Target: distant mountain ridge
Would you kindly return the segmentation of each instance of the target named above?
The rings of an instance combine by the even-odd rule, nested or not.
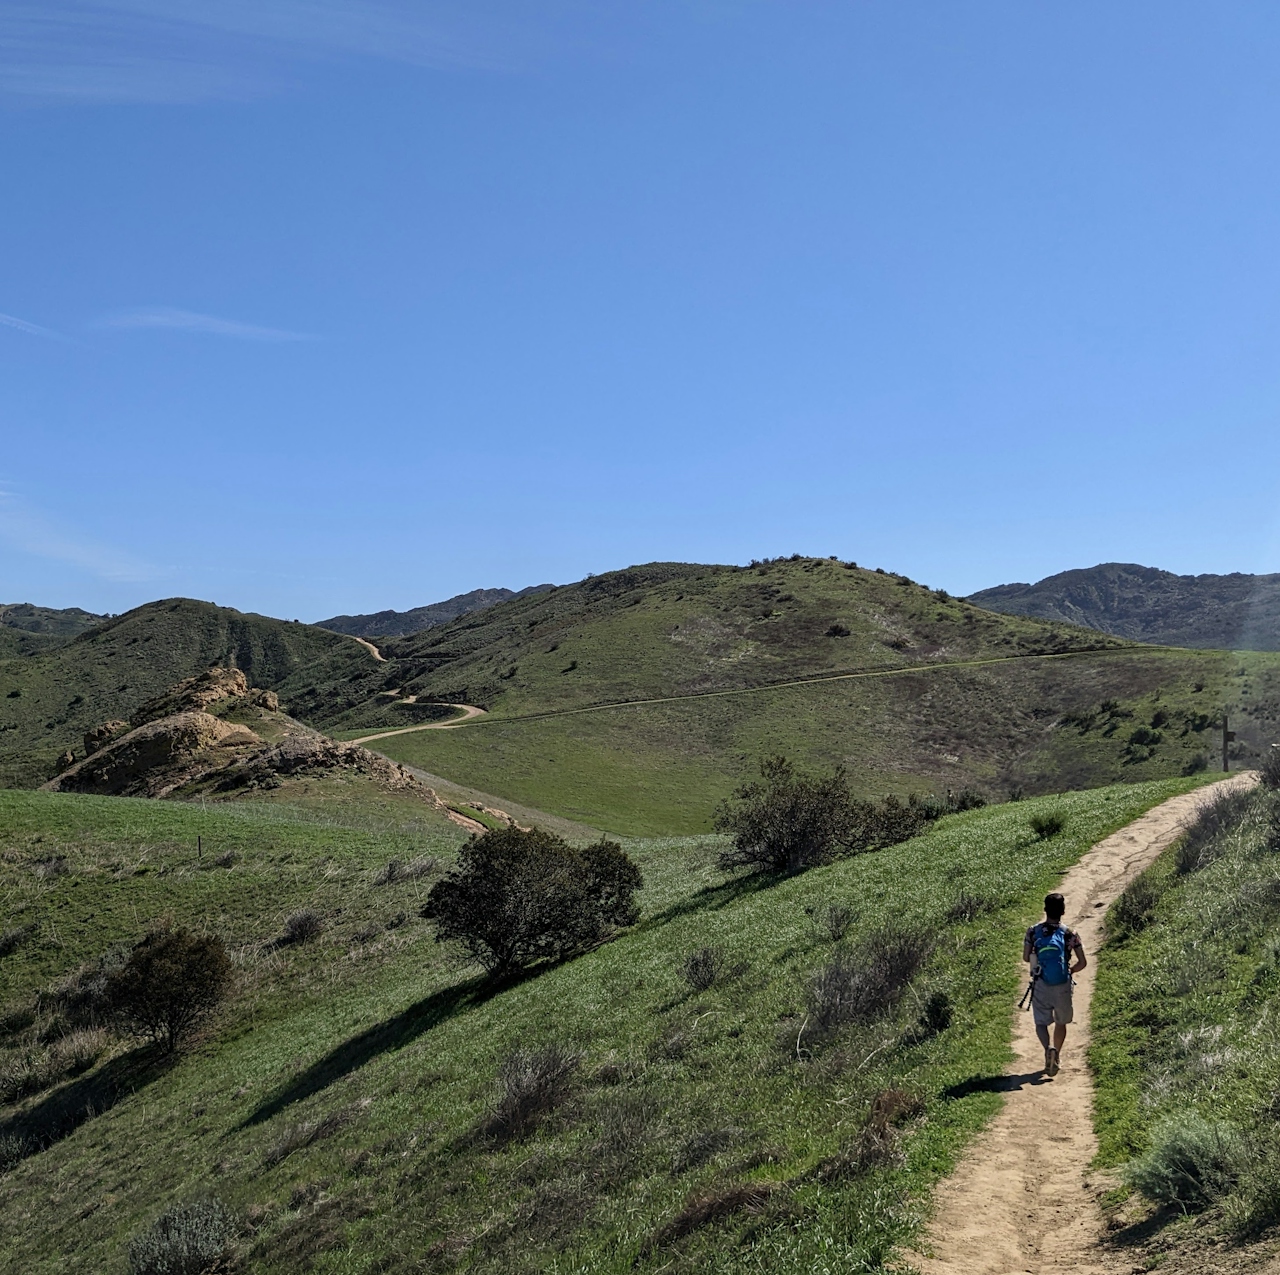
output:
[[[514,591],[504,588],[476,589],[440,602],[403,611],[387,610],[365,615],[340,615],[316,622],[318,627],[360,638],[407,636],[448,622],[468,613],[484,610],[504,601],[550,590],[554,585],[541,584]]]
[[[0,604],[0,625],[28,632],[66,638],[73,638],[109,617],[88,612],[76,607],[61,609],[49,608],[27,603]]]
[[[1280,651],[1280,574],[1181,575],[1136,564],[1108,563],[1059,573],[1033,584],[1015,583],[993,587],[970,595],[968,601],[991,611],[1074,624],[1137,641],[1190,648]]]

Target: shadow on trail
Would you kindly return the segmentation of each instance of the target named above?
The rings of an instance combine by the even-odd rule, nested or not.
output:
[[[1051,1082],[1050,1078],[1042,1071],[1036,1071],[1019,1074],[1002,1074],[993,1076],[971,1077],[944,1090],[942,1096],[947,1099],[961,1099],[976,1093],[1007,1093],[1017,1091],[1029,1086],[1037,1086]]]
[[[325,1089],[338,1080],[361,1068],[380,1055],[400,1049],[455,1016],[484,1004],[500,993],[540,975],[556,966],[549,962],[515,976],[499,980],[479,975],[431,994],[392,1017],[347,1040],[299,1074],[282,1089],[259,1105],[238,1127],[243,1129],[266,1121],[287,1107]]]
[[[176,1060],[176,1056],[164,1054],[153,1045],[132,1050],[111,1060],[96,1071],[58,1086],[31,1107],[0,1124],[0,1141],[6,1144],[7,1158],[15,1162],[45,1150],[71,1134],[83,1123],[111,1109],[121,1101],[149,1085],[166,1072]]]

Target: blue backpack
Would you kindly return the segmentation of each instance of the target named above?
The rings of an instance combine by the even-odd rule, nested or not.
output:
[[[1047,933],[1045,925],[1039,924],[1033,929],[1033,947],[1039,969],[1039,977],[1046,985],[1061,985],[1070,981],[1070,944],[1071,932],[1059,924]]]

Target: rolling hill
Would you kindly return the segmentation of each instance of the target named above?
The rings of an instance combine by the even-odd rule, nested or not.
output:
[[[858,788],[873,792],[978,787],[993,797],[1161,777],[1209,765],[1218,748],[1212,727],[1226,707],[1239,734],[1235,757],[1250,756],[1271,742],[1280,719],[1280,659],[1149,647],[1063,623],[994,613],[896,576],[830,560],[799,557],[742,567],[651,563],[512,601],[382,646],[386,661],[339,682],[295,683],[290,712],[349,739],[409,726],[434,701],[474,703],[488,715],[459,729],[419,731],[381,737],[374,745],[399,762],[618,833],[695,832],[707,829],[715,803],[753,770],[762,752],[783,751],[813,765],[844,764]]]
[[[37,653],[60,645],[108,618],[76,608],[59,609],[42,607],[28,603],[0,604],[0,659]]]
[[[317,622],[319,627],[354,636],[368,638],[404,636],[446,623],[463,615],[479,611],[503,601],[550,589],[551,585],[538,585],[515,591],[504,588],[478,589],[435,603],[400,612],[388,610],[362,615],[341,615]]]
[[[187,599],[170,599],[151,603],[98,624],[53,649],[0,661],[0,782],[7,786],[35,786],[52,776],[56,758],[65,748],[80,752],[83,733],[109,719],[131,718],[140,705],[182,679],[227,662],[245,672],[253,685],[287,694],[292,680],[305,668],[309,682],[319,675],[336,682],[374,661],[370,651],[351,639],[311,626],[258,616]]]
[[[1116,636],[1143,642],[1197,648],[1280,651],[1280,574],[1256,575],[1243,574],[1183,576],[1135,564],[1107,563],[1090,568],[1062,572],[1032,584],[1007,584],[970,594],[969,601],[988,610],[1089,627]]]

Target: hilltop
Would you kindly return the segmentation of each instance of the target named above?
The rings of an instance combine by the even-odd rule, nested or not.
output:
[[[1185,576],[1135,564],[1109,563],[1055,574],[1034,584],[1015,583],[991,588],[969,595],[970,602],[994,611],[1089,627],[1112,635],[1142,642],[1206,649],[1280,651],[1280,574],[1260,575],[1241,574]]]
[[[408,727],[440,702],[476,704],[488,715],[459,729],[419,731],[382,737],[372,745],[403,762],[518,802],[623,833],[705,831],[715,803],[747,775],[762,752],[783,751],[814,766],[844,765],[864,793],[975,787],[994,797],[1162,777],[1209,766],[1217,745],[1211,728],[1226,705],[1239,735],[1234,756],[1242,759],[1270,743],[1280,712],[1280,660],[1153,648],[1060,622],[997,614],[895,575],[835,560],[798,557],[741,567],[670,563],[646,564],[508,602],[380,647],[386,660],[341,683],[296,685],[290,711],[315,725],[354,738]]]
[[[354,636],[368,638],[405,636],[443,624],[460,616],[482,610],[506,600],[548,590],[554,586],[544,584],[513,591],[505,588],[477,589],[440,602],[419,607],[403,612],[388,610],[362,615],[340,615],[316,622],[319,627]]]
[[[168,599],[148,604],[95,625],[53,649],[0,661],[0,784],[35,786],[52,776],[57,756],[68,748],[79,752],[84,734],[107,720],[132,718],[141,706],[179,681],[220,663],[243,670],[253,686],[287,694],[292,680],[305,669],[309,682],[318,676],[338,681],[374,661],[368,649],[351,639],[312,626],[250,614],[187,599]]]
[[[54,609],[27,603],[0,604],[0,659],[32,654],[58,646],[108,618],[77,608]]]

